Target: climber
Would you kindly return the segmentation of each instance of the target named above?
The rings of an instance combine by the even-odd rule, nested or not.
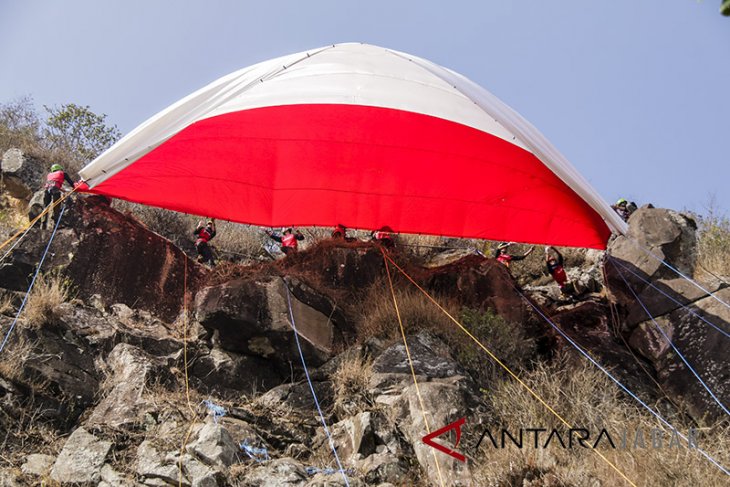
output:
[[[73,189],[74,183],[64,171],[62,166],[58,164],[53,164],[50,169],[52,171],[47,175],[44,194],[44,208],[58,200],[62,195],[64,181],[70,185]],[[48,228],[52,224],[49,222],[56,220],[57,208],[45,214],[41,222],[41,228]]]
[[[575,293],[575,289],[572,283],[568,279],[563,264],[564,260],[562,254],[554,247],[550,246],[545,248],[545,255],[546,265],[548,272],[553,278],[559,286],[562,293],[566,295],[572,295]],[[553,251],[555,255],[550,252]]]
[[[510,263],[513,261],[517,261],[522,260],[531,254],[535,247],[531,247],[525,254],[521,255],[512,255],[508,253],[509,247],[515,243],[509,242],[502,242],[497,248],[495,252],[495,258],[501,263],[510,268]]]
[[[393,233],[392,229],[388,226],[382,226],[379,230],[371,232],[371,240],[378,243],[387,248],[392,248],[395,244],[393,237]]]
[[[628,221],[628,220],[631,215],[637,208],[636,204],[633,202],[628,202],[625,198],[620,198],[615,205],[611,205],[611,207],[624,221]]]
[[[295,234],[293,230],[290,226],[289,228],[283,228],[281,236],[276,235],[269,231],[266,232],[269,237],[278,242],[281,243],[281,251],[285,254],[293,253],[297,251],[298,245],[298,241],[304,240],[304,236],[297,230]]]
[[[210,263],[211,266],[216,266],[211,247],[208,243],[216,234],[216,228],[214,219],[210,219],[204,226],[203,221],[200,221],[193,234],[198,237],[195,242],[195,246],[198,253],[198,262],[203,263]]]
[[[330,237],[335,240],[343,240],[347,242],[352,242],[356,240],[354,237],[347,236],[347,228],[341,224],[337,224],[334,229]]]

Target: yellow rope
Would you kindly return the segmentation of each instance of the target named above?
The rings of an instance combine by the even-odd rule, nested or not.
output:
[[[399,266],[384,252],[384,256],[397,269],[418,289],[481,348],[499,365],[507,372],[549,411],[569,429],[573,427],[568,422],[551,407],[531,388],[507,366],[501,361],[488,349],[456,319],[433,298],[432,298],[428,292],[419,285]],[[634,487],[637,487],[620,469],[604,456],[601,452],[594,448],[590,448],[627,482]]]
[[[183,486],[183,473],[182,460],[185,448],[191,434],[195,419],[195,412],[191,404],[190,395],[188,367],[187,345],[188,321],[187,298],[187,272],[188,264],[187,255],[184,258],[184,282],[183,309],[183,348],[184,366],[185,388],[188,409],[190,410],[192,419],[182,443],[181,447],[180,456],[178,463],[179,469],[179,487]]]
[[[40,220],[43,216],[57,206],[77,190],[74,187],[71,191],[65,194],[60,198],[55,201],[51,204],[46,207],[39,215],[32,220],[15,234],[9,238],[4,242],[0,246],[0,250],[1,250],[10,243]]]
[[[404,328],[400,314],[394,290],[388,263],[386,259],[384,248],[381,248],[381,252],[383,252],[385,265],[387,273],[389,284],[402,337],[408,361],[415,387],[427,433],[430,435],[431,431],[427,420],[425,407],[423,402],[410,353],[405,334]],[[435,450],[431,449],[437,469],[439,480],[442,487],[444,486],[441,470]]]

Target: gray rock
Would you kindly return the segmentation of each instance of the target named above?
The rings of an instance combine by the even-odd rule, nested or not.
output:
[[[220,485],[225,485],[225,477],[222,471],[218,468],[213,468],[203,463],[191,455],[187,454],[182,457],[183,468],[186,476],[190,481],[192,487],[217,487]]]
[[[332,431],[332,436],[341,459],[347,459],[354,455],[358,454],[365,458],[375,452],[375,439],[374,430],[372,422],[372,414],[369,412],[362,412],[353,417],[345,419],[335,424],[331,427]]]
[[[194,455],[207,465],[222,467],[228,467],[237,461],[238,457],[239,447],[230,434],[222,425],[210,422],[204,425],[198,433],[197,439],[186,447],[187,452]]]
[[[99,487],[133,487],[134,483],[130,480],[126,478],[121,474],[113,469],[110,465],[106,464],[101,468],[101,482],[99,483]]]
[[[155,370],[163,365],[161,360],[152,357],[137,347],[122,342],[114,348],[107,358],[106,362],[109,368],[109,376],[112,382],[111,388],[104,398],[94,410],[88,420],[88,424],[106,425],[114,427],[126,427],[139,423],[140,416],[154,407],[144,398],[145,387]]]
[[[101,469],[112,445],[111,442],[100,440],[82,428],[77,428],[67,440],[51,470],[51,479],[61,483],[98,483],[101,479]]]
[[[364,480],[370,484],[388,485],[381,482],[399,482],[407,474],[408,466],[403,458],[389,453],[376,453],[357,463],[358,470],[364,473]]]
[[[716,328],[730,332],[730,309],[715,299],[709,296],[692,304],[690,308],[695,315],[684,309],[678,309],[655,319],[657,323],[724,406],[730,404],[730,370],[727,365],[727,337]],[[718,419],[725,416],[721,409],[669,344],[653,322],[647,321],[640,324],[631,335],[629,343],[653,364],[657,373],[657,379],[667,393],[674,401],[682,403],[696,420]],[[717,298],[730,303],[730,289],[723,289],[714,294]],[[703,321],[697,315],[712,323],[714,327]]]
[[[45,207],[44,202],[44,198],[45,190],[42,189],[35,192],[30,199],[27,209],[27,213],[29,221],[34,219],[43,212]]]
[[[285,288],[282,280],[277,277],[269,277],[261,280],[251,280],[237,279],[220,285],[205,288],[197,294],[195,304],[195,317],[205,328],[218,332],[220,346],[230,351],[252,355],[267,359],[284,354],[297,355],[297,349],[290,322]],[[318,366],[333,356],[335,329],[334,310],[326,297],[318,294],[303,284],[292,284],[292,307],[303,350],[308,363]],[[321,309],[323,305],[329,309]]]
[[[30,199],[34,192],[41,188],[45,182],[44,177],[48,170],[49,165],[43,161],[33,158],[23,152],[19,149],[9,149],[3,154],[1,166],[5,189],[12,197],[26,200]]]
[[[44,476],[48,474],[56,460],[56,458],[50,455],[40,454],[31,454],[27,456],[25,463],[21,467],[21,471],[25,474],[40,476]]]
[[[178,485],[179,481],[183,479],[183,485],[189,486],[190,485],[186,478],[180,479],[180,470],[177,459],[174,455],[168,455],[163,452],[150,440],[145,440],[138,446],[136,471],[146,485],[164,485],[171,484]]]
[[[250,471],[242,485],[246,487],[287,487],[304,485],[308,479],[304,466],[299,462],[291,458],[281,458],[259,465]]]

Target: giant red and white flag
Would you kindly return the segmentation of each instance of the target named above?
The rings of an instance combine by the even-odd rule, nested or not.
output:
[[[403,232],[570,246],[604,248],[611,231],[623,232],[625,224],[556,149],[533,126],[483,88],[456,73],[428,61],[396,51],[364,44],[339,44],[266,61],[225,76],[167,108],[138,127],[82,170],[81,175],[91,192],[174,210],[263,226],[330,226],[340,223],[352,228],[375,229],[387,225],[397,232]]]

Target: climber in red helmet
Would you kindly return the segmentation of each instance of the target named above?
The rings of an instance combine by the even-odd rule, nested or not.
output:
[[[531,254],[535,247],[531,247],[525,254],[521,255],[513,255],[509,254],[509,248],[513,243],[502,242],[497,248],[495,252],[495,257],[499,262],[503,264],[509,268],[512,261],[517,261],[522,260]]]
[[[215,262],[211,248],[208,243],[216,234],[216,229],[215,222],[212,218],[204,226],[203,221],[200,221],[193,234],[198,237],[195,243],[195,246],[198,253],[198,262],[204,263],[208,263],[212,266],[215,266]]]
[[[52,164],[51,169],[46,178],[46,182],[44,188],[44,208],[56,201],[61,197],[64,181],[70,185],[73,189],[74,183],[64,171],[62,166],[58,164]],[[57,212],[56,209],[45,214],[41,221],[41,228],[47,228],[51,226],[51,221],[55,221]]]
[[[395,243],[393,236],[393,230],[388,226],[382,226],[380,229],[371,233],[371,237],[372,241],[376,242],[385,247],[390,248],[394,247]]]
[[[337,224],[332,231],[331,238],[335,240],[343,240],[347,242],[352,242],[356,240],[354,237],[347,237],[347,228],[341,224]]]
[[[282,229],[282,235],[280,236],[274,234],[268,231],[266,233],[274,240],[281,243],[281,250],[284,254],[288,254],[296,252],[298,248],[298,241],[304,240],[304,236],[298,231],[294,232],[292,227]]]

